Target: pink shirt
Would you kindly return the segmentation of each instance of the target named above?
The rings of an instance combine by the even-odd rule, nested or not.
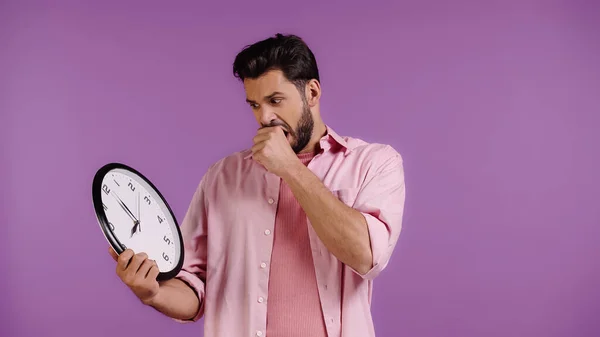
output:
[[[267,313],[267,337],[327,337],[327,333],[320,302],[319,292],[308,232],[307,216],[288,185],[282,180],[280,187],[275,223],[272,254],[269,266],[269,279]],[[307,153],[298,155],[301,162],[305,165],[309,163],[313,157],[314,153]]]
[[[281,179],[265,170],[263,166],[252,160],[250,149],[226,157],[211,166],[201,180],[181,225],[185,248],[185,258],[183,268],[178,277],[190,284],[198,294],[201,301],[201,308],[194,320],[204,316],[204,337],[231,336],[266,336],[269,275],[269,266],[273,245],[273,236]],[[343,203],[363,213],[367,221],[373,257],[373,267],[364,275],[341,263],[321,242],[307,218],[309,238],[323,317],[329,337],[371,337],[375,335],[370,309],[373,280],[387,265],[401,232],[405,195],[403,163],[400,154],[388,145],[369,143],[352,137],[341,137],[328,127],[328,133],[320,141],[321,150],[307,166]]]

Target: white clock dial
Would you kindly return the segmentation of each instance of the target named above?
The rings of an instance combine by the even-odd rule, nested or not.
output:
[[[107,222],[107,228],[121,245],[131,249],[136,253],[146,252],[149,259],[156,261],[161,273],[168,273],[180,267],[182,252],[180,235],[177,223],[170,210],[156,190],[144,179],[130,169],[119,167],[115,167],[104,172],[100,184],[101,192],[94,192],[101,195],[102,208]]]

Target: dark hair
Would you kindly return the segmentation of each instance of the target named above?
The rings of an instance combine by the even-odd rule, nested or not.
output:
[[[233,64],[233,72],[234,76],[242,81],[247,78],[256,79],[268,71],[273,70],[278,70],[282,71],[287,80],[293,83],[304,94],[304,85],[309,81],[313,79],[320,81],[318,69],[315,57],[313,53],[304,41],[299,37],[295,35],[287,35],[277,34],[274,36],[247,46],[237,55]]]

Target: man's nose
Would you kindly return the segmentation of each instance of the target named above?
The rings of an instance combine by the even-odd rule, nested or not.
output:
[[[276,120],[278,118],[277,117],[271,109],[267,108],[262,108],[260,111],[259,120],[260,124],[264,126],[270,125],[272,121]]]

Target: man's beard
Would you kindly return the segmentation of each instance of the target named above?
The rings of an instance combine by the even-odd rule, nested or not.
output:
[[[314,127],[314,121],[310,110],[306,103],[303,106],[303,112],[297,127],[294,131],[292,135],[294,140],[292,144],[291,144],[293,151],[297,154],[305,148],[311,139]]]
[[[302,114],[295,130],[291,130],[291,127],[286,123],[282,121],[278,120],[273,121],[268,125],[264,125],[264,127],[281,126],[286,134],[290,134],[293,140],[291,144],[290,144],[293,150],[296,154],[300,153],[307,145],[311,139],[314,127],[314,121],[308,104],[304,102],[302,110]]]

